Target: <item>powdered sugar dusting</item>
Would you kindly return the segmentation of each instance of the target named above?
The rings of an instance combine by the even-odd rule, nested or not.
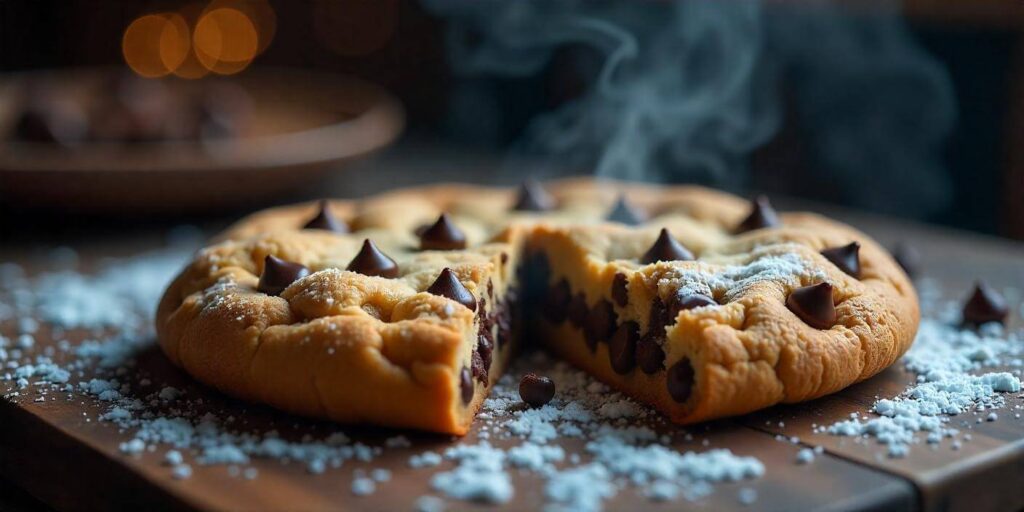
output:
[[[658,282],[659,292],[663,297],[678,289],[684,293],[702,294],[707,296],[723,297],[727,302],[747,292],[751,288],[765,282],[776,283],[784,288],[794,288],[800,286],[802,281],[820,281],[825,279],[826,274],[795,252],[761,254],[755,251],[753,258],[750,262],[740,265],[727,265],[711,269],[691,268],[672,268]]]

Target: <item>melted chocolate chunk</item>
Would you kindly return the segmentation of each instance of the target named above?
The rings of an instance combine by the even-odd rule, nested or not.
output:
[[[544,252],[538,251],[531,258],[531,269],[534,274],[533,285],[535,290],[542,292],[546,289],[551,278],[551,268],[549,260]]]
[[[635,322],[629,321],[622,324],[615,332],[609,341],[609,353],[610,363],[614,371],[620,374],[625,374],[631,372],[636,365],[636,352],[639,335],[639,325]]]
[[[352,259],[347,268],[347,270],[370,276],[378,276],[388,278],[394,278],[398,276],[399,270],[395,261],[380,251],[371,240],[365,239],[359,253]]]
[[[828,248],[821,251],[822,255],[842,271],[855,278],[859,279],[861,274],[861,268],[859,254],[860,244],[857,242],[852,242],[844,246]]]
[[[316,229],[325,230],[338,233],[347,233],[349,230],[347,225],[336,218],[331,212],[328,200],[321,200],[319,204],[319,213],[304,225],[303,229]]]
[[[660,298],[655,298],[649,314],[648,330],[640,339],[637,344],[636,357],[638,364],[646,374],[655,374],[663,369],[665,354],[661,346],[666,337],[665,329],[668,323],[668,312]]]
[[[607,341],[610,337],[615,327],[617,321],[615,312],[611,303],[604,299],[602,299],[590,309],[584,324],[584,337],[591,351],[595,350],[598,343]]]
[[[629,204],[624,195],[620,195],[612,208],[606,218],[608,221],[621,223],[628,225],[637,225],[643,222],[644,216]]]
[[[665,354],[658,342],[658,338],[652,333],[647,333],[638,340],[636,348],[636,360],[642,371],[648,375],[652,375],[660,371],[664,368],[664,362]]]
[[[918,250],[913,246],[905,242],[901,242],[893,249],[892,254],[897,263],[901,266],[906,274],[912,278],[917,274],[921,266],[921,256]]]
[[[566,320],[571,294],[570,285],[566,279],[562,279],[551,288],[545,298],[544,305],[544,315],[551,323],[556,324],[562,323]]]
[[[663,227],[657,239],[652,246],[640,259],[641,264],[649,264],[661,261],[688,261],[694,259],[693,254],[681,244],[669,233],[667,229]]]
[[[533,373],[528,373],[522,377],[519,387],[519,391],[521,399],[532,407],[541,407],[549,402],[553,397],[555,393],[555,384],[551,379],[543,376],[539,376]]]
[[[673,324],[681,311],[688,310],[708,306],[717,305],[717,302],[712,298],[702,294],[681,294],[677,293],[671,300],[671,305],[668,312],[667,324]]]
[[[485,366],[482,356],[478,350],[474,349],[471,355],[471,365],[473,378],[485,383],[487,382],[487,369]]]
[[[516,300],[516,293],[514,289],[510,289],[506,295],[508,300],[496,303],[496,308],[495,321],[498,327],[498,334],[494,345],[498,347],[507,341],[511,340],[512,332],[512,321],[515,313],[513,309],[518,303]]]
[[[751,202],[751,211],[745,219],[734,230],[735,234],[739,234],[758,229],[774,227],[779,226],[781,223],[774,209],[766,196],[760,195]]]
[[[465,249],[467,245],[465,234],[456,226],[452,223],[446,214],[442,213],[436,222],[420,234],[420,250],[458,250]]]
[[[497,305],[487,314],[486,309],[487,299],[480,297],[478,305],[478,309],[479,325],[478,334],[482,336],[486,336],[489,340],[494,341],[493,332],[493,328],[496,322],[498,315],[497,310]]]
[[[286,261],[278,258],[272,255],[267,255],[264,260],[264,268],[259,280],[257,290],[268,295],[278,295],[293,282],[306,276],[310,273],[308,268],[300,264]]]
[[[474,393],[474,385],[472,381],[472,377],[469,368],[463,367],[460,372],[460,385],[461,397],[464,404],[469,404],[473,397]]]
[[[520,187],[512,210],[521,211],[545,211],[553,209],[555,205],[555,201],[537,181],[528,178]]]
[[[627,276],[621,273],[616,273],[613,279],[611,290],[611,295],[616,304],[624,308],[628,303],[628,280]]]
[[[483,381],[487,381],[488,373],[492,364],[493,352],[493,342],[489,333],[486,334],[478,335],[478,341],[476,349],[477,353],[481,359],[483,371]]]
[[[823,282],[814,285],[798,288],[791,292],[786,302],[787,307],[807,324],[818,329],[828,329],[836,323],[836,313],[832,294],[833,288],[829,282]]]
[[[963,307],[963,323],[967,325],[980,325],[990,322],[996,322],[1003,323],[1008,313],[1008,307],[1003,296],[983,282],[978,281],[971,295]]]
[[[431,294],[441,296],[455,301],[475,312],[477,308],[477,302],[472,293],[467,290],[450,268],[444,268],[434,282],[426,291]]]
[[[567,311],[567,317],[572,325],[578,328],[582,328],[589,313],[585,297],[583,293],[577,293],[572,299],[569,304]]]
[[[694,383],[695,372],[688,358],[684,357],[669,369],[666,376],[666,383],[667,389],[670,395],[676,402],[683,403],[687,401],[691,395]]]

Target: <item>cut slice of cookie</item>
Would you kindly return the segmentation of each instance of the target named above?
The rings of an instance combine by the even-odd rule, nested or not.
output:
[[[359,236],[341,236],[321,230],[305,229],[268,233],[240,240],[229,240],[201,251],[186,271],[170,287],[159,308],[160,341],[170,359],[198,379],[225,392],[302,415],[324,417],[347,423],[369,423],[464,434],[477,408],[506,365],[513,348],[510,297],[514,296],[516,259],[511,244],[502,242],[476,244],[472,250],[421,250],[414,232],[362,231]]]
[[[458,434],[466,432],[479,405],[514,353],[517,338],[526,336],[614,387],[661,410],[675,422],[688,423],[748,412],[779,403],[813,399],[869,377],[895,361],[911,344],[918,322],[918,302],[909,280],[886,252],[862,233],[814,214],[777,214],[763,197],[753,203],[698,187],[659,187],[578,179],[545,185],[530,183],[516,191],[450,184],[393,192],[358,202],[335,201],[272,209],[252,215],[221,235],[220,242],[201,251],[165,293],[156,318],[159,341],[170,359],[198,379],[230,394],[308,416]]]

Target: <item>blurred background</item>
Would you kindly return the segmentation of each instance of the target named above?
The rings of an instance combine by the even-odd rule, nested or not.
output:
[[[1024,238],[1024,97],[1022,86],[1024,11],[1019,2],[934,0],[816,2],[335,0],[331,1],[216,0],[200,1],[0,1],[0,126],[5,132],[0,157],[0,227],[9,238],[40,229],[64,230],[131,219],[204,219],[211,215],[230,216],[262,206],[324,196],[351,197],[398,185],[448,180],[511,184],[529,175],[541,178],[580,174],[670,183],[701,183],[740,193],[766,192],[1019,239]]]

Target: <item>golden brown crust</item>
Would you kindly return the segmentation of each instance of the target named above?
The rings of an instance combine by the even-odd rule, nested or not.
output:
[[[681,404],[666,389],[665,370],[650,376],[636,368],[621,375],[610,367],[607,342],[590,351],[576,326],[539,321],[548,347],[574,364],[684,423],[743,413],[783,402],[796,402],[822,396],[869,377],[891,364],[909,347],[918,326],[918,303],[911,283],[888,254],[867,236],[839,223],[811,214],[784,214],[782,226],[733,236],[732,229],[747,213],[748,203],[733,196],[697,187],[667,187],[573,179],[546,186],[559,200],[559,210],[540,214],[509,211],[514,191],[461,185],[442,185],[393,192],[359,202],[334,201],[330,209],[355,232],[343,235],[299,228],[317,212],[314,203],[273,209],[247,217],[224,233],[217,244],[203,250],[166,291],[157,315],[158,339],[171,360],[195,377],[230,394],[309,416],[463,434],[490,386],[508,362],[510,344],[501,345],[486,383],[476,382],[473,400],[464,406],[459,393],[459,371],[471,366],[481,322],[486,319],[456,302],[424,292],[444,267],[450,267],[489,312],[520,284],[515,274],[521,252],[545,254],[551,270],[545,288],[563,279],[591,305],[610,298],[616,273],[627,278],[628,303],[613,306],[619,322],[634,321],[646,333],[654,298],[666,301],[682,287],[711,294],[722,305],[682,311],[662,336],[666,369],[685,357],[694,368],[693,393]],[[811,328],[786,308],[786,298],[793,289],[825,280],[833,284],[838,321],[828,330]],[[434,221],[442,210],[466,233],[470,248],[463,251],[418,251],[415,228]],[[254,291],[267,254],[308,266],[312,272],[276,297]],[[385,279],[343,271],[366,237],[399,263],[399,278]],[[664,227],[697,256],[697,261],[641,265],[637,260]],[[861,279],[848,276],[818,253],[822,249],[852,242],[860,242]],[[651,218],[635,228],[602,221],[620,192]]]

